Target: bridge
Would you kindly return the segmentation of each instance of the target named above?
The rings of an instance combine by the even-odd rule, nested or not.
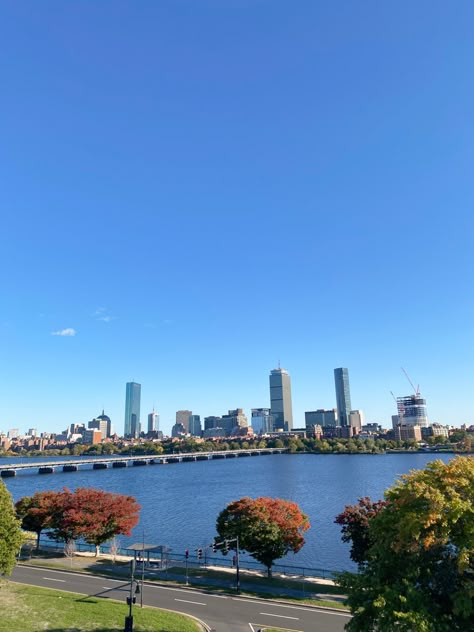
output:
[[[162,455],[144,455],[93,457],[79,457],[73,459],[38,462],[24,462],[20,463],[0,464],[0,477],[15,477],[18,471],[29,470],[37,470],[37,474],[51,474],[57,472],[74,472],[80,469],[89,469],[98,470],[112,468],[121,468],[151,465],[161,465],[173,463],[208,460],[234,458],[251,457],[265,455],[280,454],[288,452],[288,448],[268,448],[264,449],[252,449],[230,450],[215,452],[197,452],[177,453]]]

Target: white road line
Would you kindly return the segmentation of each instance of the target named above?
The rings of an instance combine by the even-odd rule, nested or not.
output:
[[[105,587],[103,586],[102,588],[105,590],[114,590],[114,588],[112,587],[107,587],[109,586]]]
[[[296,620],[300,620],[299,619],[298,617],[293,617],[282,615],[261,612],[260,615],[271,616],[281,618]]]
[[[44,580],[51,581],[66,583],[66,580],[64,580],[53,578],[47,577],[43,577]]]
[[[329,610],[324,607],[318,608],[318,605],[311,608],[306,607],[289,605],[278,603],[274,603],[270,604],[267,602],[262,602],[255,599],[247,599],[235,597],[231,597],[232,600],[241,601],[248,603],[254,603],[260,605],[282,608],[300,610],[307,612],[314,612],[316,611],[323,614],[346,617],[351,619],[352,615],[350,613],[338,612],[334,612],[333,610]]]
[[[175,598],[175,601],[181,602],[198,605],[206,606],[207,604],[200,602],[198,602],[186,600]]]
[[[249,625],[252,632],[255,632],[255,630],[252,624],[250,622]]]

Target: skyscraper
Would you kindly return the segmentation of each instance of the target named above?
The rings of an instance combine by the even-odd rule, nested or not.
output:
[[[159,416],[153,409],[152,413],[148,414],[148,428],[147,426],[148,433],[152,432],[159,431]]]
[[[190,410],[180,410],[176,412],[176,424],[181,424],[183,425],[185,429],[185,433],[188,434],[189,432],[189,421],[191,414],[192,416],[192,411]]]
[[[349,418],[351,409],[352,411],[350,392],[348,368],[336,368],[334,371],[336,397],[338,416],[341,426],[349,426],[350,418]]]
[[[134,382],[128,382],[126,386],[125,420],[124,425],[124,437],[138,437],[140,433],[140,409],[141,385]]]
[[[270,398],[271,406],[270,410],[273,420],[275,430],[291,430],[293,427],[292,402],[291,395],[291,382],[289,374],[285,369],[278,368],[271,371],[270,378]]]

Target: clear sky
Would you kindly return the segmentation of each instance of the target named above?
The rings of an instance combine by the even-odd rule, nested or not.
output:
[[[367,419],[388,426],[395,407],[390,392],[405,396],[412,391],[400,368],[404,366],[427,399],[430,420],[457,425],[472,421],[473,329],[474,3],[437,1],[197,0],[101,1],[3,0],[0,9],[0,198],[1,202],[0,427],[59,431],[71,423],[86,422],[104,409],[122,433],[126,381],[142,383],[142,423],[154,404],[167,433],[179,408],[205,416],[269,405],[268,374],[279,363],[291,373],[295,425],[303,426],[305,410],[335,407],[333,368],[349,367],[353,407],[365,410]]]

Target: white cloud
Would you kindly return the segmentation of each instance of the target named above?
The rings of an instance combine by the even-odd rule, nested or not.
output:
[[[116,318],[116,317],[108,315],[104,315],[106,316],[101,316],[96,319],[103,322],[110,322]]]
[[[72,328],[66,328],[64,329],[52,332],[51,335],[56,336],[71,337],[76,335],[76,330]]]

